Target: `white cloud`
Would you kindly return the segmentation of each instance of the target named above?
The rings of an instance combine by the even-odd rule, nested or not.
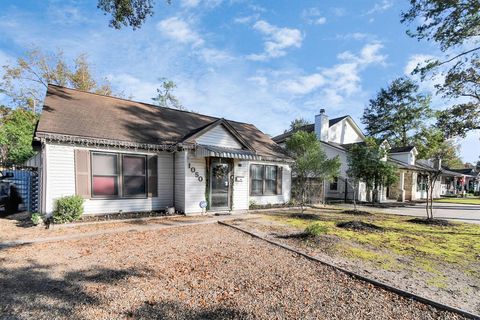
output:
[[[182,7],[191,8],[196,7],[200,4],[200,0],[182,0],[180,4]]]
[[[325,84],[325,78],[320,74],[316,73],[306,76],[302,76],[295,79],[291,79],[283,81],[281,85],[286,91],[295,94],[299,94],[303,95],[311,92],[316,89]]]
[[[63,5],[58,3],[49,5],[48,16],[49,20],[56,24],[71,25],[88,22],[88,17],[82,14],[82,13],[78,7],[71,5]]]
[[[337,7],[333,7],[335,8],[331,8],[332,13],[336,16],[338,17],[342,17],[346,15],[347,13],[346,9],[345,8]]]
[[[254,15],[244,16],[238,17],[234,19],[235,24],[236,23],[243,24],[248,24],[259,19],[259,14],[252,14]]]
[[[410,56],[408,61],[404,68],[404,72],[406,75],[410,75],[417,66],[418,64],[422,64],[427,60],[434,59],[436,58],[432,55],[419,54],[415,54]]]
[[[342,34],[338,34],[336,37],[336,39],[345,40],[357,40],[357,41],[369,39],[374,39],[376,38],[374,35],[366,33],[357,32],[353,32],[353,33]]]
[[[268,81],[267,77],[263,76],[252,76],[254,77],[250,77],[246,80],[248,80],[259,85],[260,86],[264,87],[268,85]]]
[[[382,12],[387,10],[393,6],[393,1],[391,0],[382,0],[381,2],[375,3],[375,4],[371,9],[366,12],[367,15],[370,15],[376,13]]]
[[[378,41],[372,41],[374,42],[367,43],[361,50],[359,55],[355,55],[349,51],[346,51],[339,54],[337,56],[340,60],[353,61],[360,65],[364,65],[368,64],[377,63],[384,65],[386,60],[387,56],[379,53],[380,50],[384,47],[382,43]]]
[[[235,58],[228,53],[224,51],[212,48],[203,48],[199,50],[200,57],[201,56],[204,61],[210,64],[216,64],[234,60]]]
[[[223,1],[224,0],[181,0],[180,5],[182,7],[187,9],[191,9],[199,7],[201,5],[208,8],[214,8],[220,5]]]
[[[318,8],[309,8],[302,11],[302,17],[307,23],[315,25],[321,25],[326,23],[327,19],[323,16]]]
[[[263,20],[261,20],[256,22],[253,26],[254,29],[260,32],[264,35],[264,52],[260,54],[252,54],[246,57],[250,60],[259,61],[263,61],[274,58],[280,57],[286,55],[286,50],[293,47],[299,48],[302,44],[303,36],[299,29],[284,28],[278,27],[270,24]]]
[[[204,41],[200,35],[196,31],[191,28],[187,22],[177,17],[170,17],[172,18],[165,19],[161,21],[157,24],[157,29],[163,33],[167,37],[184,44],[190,44],[194,46],[200,46],[204,44]]]

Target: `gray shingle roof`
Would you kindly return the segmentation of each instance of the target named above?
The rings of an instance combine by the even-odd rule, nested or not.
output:
[[[100,95],[53,85],[49,85],[44,103],[43,110],[35,134],[50,133],[89,138],[107,139],[119,141],[139,143],[172,145],[184,142],[188,137],[220,119],[219,118],[196,113],[167,108],[163,108],[148,104],[107,96]],[[289,159],[285,152],[268,136],[262,132],[253,125],[230,120],[225,120],[255,151],[260,156],[271,159]]]
[[[415,148],[414,146],[405,146],[403,147],[399,147],[391,148],[389,151],[389,153],[396,153],[409,152]]]

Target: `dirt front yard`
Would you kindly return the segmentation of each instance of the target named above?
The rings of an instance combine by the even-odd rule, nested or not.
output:
[[[36,244],[0,250],[0,319],[47,319],[58,318],[81,319],[233,319],[456,319],[460,317],[396,295],[350,277],[329,267],[314,262],[225,226],[210,224],[141,232],[130,232],[111,234],[85,239]]]
[[[272,240],[290,245],[330,263],[360,274],[449,305],[464,309],[476,314],[480,314],[480,225],[453,223],[447,226],[431,226],[409,222],[413,217],[376,214],[366,215],[355,215],[343,213],[340,209],[326,208],[318,210],[310,210],[303,214],[299,211],[278,212],[243,221],[233,222],[239,226],[262,235]],[[359,225],[364,230],[358,230]]]

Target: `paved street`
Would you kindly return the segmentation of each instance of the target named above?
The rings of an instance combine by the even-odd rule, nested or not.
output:
[[[475,223],[480,224],[480,205],[468,205],[448,203],[434,203],[434,217],[470,223]],[[414,204],[403,207],[381,208],[363,207],[368,211],[375,211],[403,215],[426,217],[425,204],[419,204]],[[344,205],[349,207],[352,205]]]

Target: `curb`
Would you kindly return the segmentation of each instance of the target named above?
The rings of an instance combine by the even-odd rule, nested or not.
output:
[[[437,308],[445,311],[449,311],[460,315],[470,319],[480,320],[480,316],[469,312],[465,310],[450,306],[410,292],[401,289],[379,281],[360,275],[354,272],[350,271],[329,263],[306,253],[300,251],[287,245],[267,239],[255,233],[219,220],[218,224],[232,228],[247,234],[255,238],[257,238],[284,249],[295,253],[308,259],[325,265],[342,272],[352,277],[369,283],[388,291],[398,294],[403,297],[411,299]]]

